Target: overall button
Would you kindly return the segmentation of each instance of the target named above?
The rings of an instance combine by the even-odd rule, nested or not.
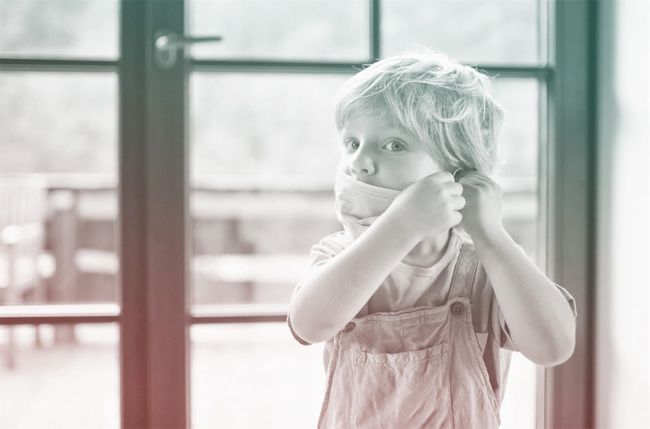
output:
[[[343,332],[345,332],[347,333],[353,330],[355,327],[356,326],[354,322],[348,322],[343,330]]]
[[[451,305],[451,312],[456,315],[462,314],[464,310],[464,307],[462,303],[461,302],[457,302]]]

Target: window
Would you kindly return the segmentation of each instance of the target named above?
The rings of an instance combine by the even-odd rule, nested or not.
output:
[[[294,343],[285,326],[286,304],[299,274],[308,265],[308,247],[324,235],[338,229],[332,203],[333,170],[338,159],[331,98],[343,81],[362,65],[418,44],[435,47],[494,76],[497,96],[508,112],[500,146],[502,163],[497,178],[504,190],[504,221],[509,232],[539,265],[563,276],[555,251],[572,247],[551,237],[568,230],[560,215],[572,205],[553,178],[565,176],[569,185],[581,179],[557,173],[569,168],[558,161],[566,150],[583,148],[581,138],[563,147],[569,126],[560,115],[575,111],[557,85],[570,85],[567,70],[580,70],[587,63],[565,64],[580,45],[570,43],[558,53],[547,42],[566,35],[565,16],[587,17],[588,8],[534,0],[473,2],[385,0],[325,1],[236,1],[176,0],[167,2],[67,1],[0,0],[0,168],[3,195],[20,207],[20,195],[40,195],[41,206],[29,208],[19,221],[0,211],[3,232],[3,239],[10,243],[36,223],[38,239],[22,249],[37,281],[0,296],[1,347],[14,369],[1,368],[0,390],[16,392],[11,401],[0,401],[0,424],[38,426],[38,413],[18,412],[28,400],[33,409],[54,399],[45,393],[35,398],[27,380],[40,371],[59,386],[74,378],[82,380],[74,410],[61,410],[59,425],[74,428],[81,408],[89,414],[79,427],[156,427],[161,424],[192,427],[260,425],[260,421],[279,427],[308,427],[318,418],[324,378],[320,345],[303,348]],[[538,400],[544,391],[563,396],[562,383],[523,358],[514,353],[502,414],[503,427],[541,427],[548,404]],[[166,42],[181,34],[207,38],[182,48]],[[105,368],[91,376],[70,363],[71,356],[88,366]],[[14,263],[11,244],[1,252],[4,267]],[[256,403],[255,413],[240,405],[245,401]],[[296,412],[295,400],[307,404]],[[102,409],[93,408],[101,394]],[[588,97],[578,93],[576,105]]]
[[[0,330],[0,404],[0,427],[117,427],[120,421],[119,302],[119,269],[117,259],[118,93],[119,2],[110,0],[72,1],[0,1],[0,168],[0,227],[2,239],[0,251],[0,313],[4,316]],[[40,324],[21,324],[23,316]],[[67,399],[64,404],[59,401],[62,392]],[[57,404],[55,413],[51,411],[51,404]],[[75,324],[61,323],[66,318]]]

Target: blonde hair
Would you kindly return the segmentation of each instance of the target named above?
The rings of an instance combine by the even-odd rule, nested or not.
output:
[[[384,110],[405,129],[431,144],[427,148],[435,160],[448,171],[473,169],[486,174],[491,173],[496,161],[497,137],[503,121],[504,112],[491,95],[491,83],[489,77],[468,66],[461,65],[440,52],[420,47],[412,51],[386,58],[366,67],[348,80],[338,92],[335,107],[336,126],[340,132],[348,118],[355,114],[380,109]]]

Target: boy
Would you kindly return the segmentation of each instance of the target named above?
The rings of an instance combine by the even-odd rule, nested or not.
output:
[[[570,358],[575,344],[575,300],[565,289],[547,279],[506,232],[501,223],[501,190],[489,177],[496,159],[496,141],[504,113],[490,95],[487,77],[436,52],[422,49],[379,61],[355,75],[341,88],[336,108],[336,121],[343,148],[336,179],[336,211],[345,230],[329,235],[312,247],[313,263],[292,294],[287,320],[293,336],[304,345],[326,340],[325,357],[328,382],[318,427],[497,427],[510,355],[500,355],[501,349],[519,351],[538,365],[554,366]]]

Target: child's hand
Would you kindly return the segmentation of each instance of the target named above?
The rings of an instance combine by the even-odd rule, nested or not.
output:
[[[502,202],[502,192],[498,184],[485,175],[474,171],[467,173],[457,181],[463,185],[463,195],[466,201],[466,205],[462,210],[462,226],[469,235],[473,237],[479,234],[485,235],[495,231],[501,228]]]
[[[413,183],[404,189],[395,199],[386,213],[408,226],[410,230],[419,238],[431,234],[438,234],[446,232],[451,228],[459,224],[462,218],[460,211],[465,206],[465,200],[462,195],[463,187],[459,184],[454,182],[453,176],[448,172],[442,171],[425,177]]]

